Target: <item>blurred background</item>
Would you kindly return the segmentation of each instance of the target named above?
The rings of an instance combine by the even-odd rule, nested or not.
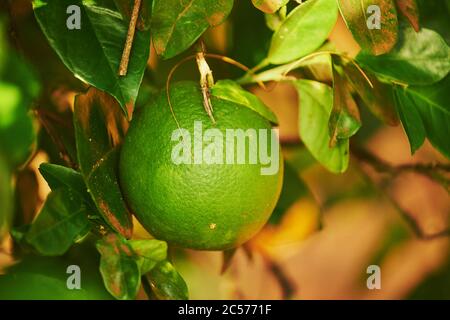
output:
[[[228,262],[229,268],[222,274],[223,256],[221,252],[203,252],[177,249],[172,252],[174,263],[187,282],[192,299],[429,299],[450,299],[449,221],[450,203],[448,187],[410,169],[417,163],[449,163],[427,143],[412,156],[407,138],[401,126],[388,128],[362,108],[363,128],[352,141],[352,156],[348,171],[340,175],[331,174],[318,164],[301,143],[298,133],[298,98],[295,90],[287,84],[268,83],[268,91],[255,86],[247,88],[258,95],[278,116],[280,123],[280,136],[287,165],[282,197],[269,224]],[[71,114],[74,96],[87,88],[67,70],[49,46],[34,18],[29,0],[4,1],[0,3],[0,17],[7,22],[3,35],[20,56],[29,64],[40,84],[41,93],[30,109],[36,141],[28,152],[28,160],[12,172],[4,164],[1,145],[20,140],[24,134],[23,127],[0,137],[0,219],[13,207],[14,214],[13,225],[18,226],[32,221],[50,190],[37,170],[42,161],[71,166],[76,158]],[[251,68],[265,57],[272,32],[266,25],[264,14],[253,7],[251,1],[237,0],[231,16],[224,24],[208,31],[204,38],[208,52],[230,56]],[[153,49],[136,106],[144,105],[157,89],[164,86],[169,71],[182,57],[160,62]],[[435,29],[450,43],[450,15],[444,1],[428,1],[427,7],[421,4],[422,25]],[[340,18],[328,40],[337,48],[354,57],[360,49]],[[216,79],[240,77],[242,71],[219,61],[209,61]],[[0,271],[14,262],[14,246],[10,237],[6,236],[0,245]],[[381,269],[381,290],[369,290],[366,285],[368,265],[378,265]],[[195,64],[185,64],[179,68],[173,80],[199,79]],[[145,238],[150,236],[135,222],[135,238]],[[5,115],[1,108],[7,96],[0,96],[0,117]],[[0,132],[7,132],[6,123],[0,118]],[[303,70],[295,74],[301,78],[312,70]]]

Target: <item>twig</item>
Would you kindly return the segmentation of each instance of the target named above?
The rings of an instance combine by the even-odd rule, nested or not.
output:
[[[119,68],[119,76],[126,76],[127,74],[130,56],[131,51],[135,34],[137,22],[139,16],[139,12],[142,0],[134,0],[134,4],[129,26],[126,40]]]
[[[401,174],[405,172],[413,172],[425,176],[441,185],[450,193],[450,180],[437,172],[450,173],[450,164],[436,163],[424,163],[406,164],[395,166],[392,165],[364,149],[359,147],[351,147],[352,155],[356,157],[359,160],[368,164],[378,172],[388,174],[392,180],[393,179]]]
[[[440,170],[448,172],[450,171],[450,166],[446,164],[409,164],[397,166],[393,166],[369,152],[361,148],[355,147],[352,150],[352,154],[359,160],[368,164],[378,172],[386,173],[390,175],[389,184],[398,175],[402,172],[411,171],[429,176],[432,170]],[[378,183],[360,166],[360,171],[364,176],[365,180],[377,189],[401,215],[411,228],[416,236],[422,240],[431,240],[450,236],[450,229],[445,229],[436,233],[428,234],[424,232],[412,214],[402,208],[387,190]]]

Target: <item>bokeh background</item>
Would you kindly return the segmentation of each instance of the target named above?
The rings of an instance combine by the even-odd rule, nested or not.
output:
[[[449,221],[450,201],[448,189],[428,178],[404,167],[420,163],[449,163],[427,143],[412,156],[402,127],[386,127],[366,111],[362,110],[363,128],[352,141],[352,155],[349,170],[341,175],[332,174],[316,163],[300,141],[298,134],[298,96],[290,85],[269,83],[267,91],[256,86],[248,88],[262,99],[277,115],[280,121],[280,137],[288,167],[284,189],[284,200],[279,205],[271,222],[244,248],[238,249],[227,270],[221,274],[223,256],[221,252],[203,252],[187,250],[173,250],[174,263],[187,282],[192,299],[407,299],[450,299]],[[1,0],[0,15],[9,18],[8,40],[34,69],[42,85],[42,95],[33,110],[38,141],[32,156],[7,183],[14,186],[15,225],[32,222],[50,190],[37,170],[42,161],[67,165],[70,160],[59,148],[59,144],[71,140],[71,113],[75,94],[85,89],[85,85],[74,78],[65,68],[47,43],[35,21],[29,0]],[[263,59],[269,44],[271,32],[266,26],[263,14],[253,8],[250,1],[237,0],[230,19],[222,25],[206,32],[205,40],[207,51],[229,56],[249,66],[254,66]],[[157,88],[164,86],[169,71],[181,57],[161,62],[152,49],[138,103],[143,105]],[[422,24],[438,31],[450,43],[450,12],[444,1],[430,1],[426,7],[420,1]],[[354,56],[360,49],[340,18],[329,39],[335,47]],[[13,256],[14,246],[10,237],[6,237],[0,245],[0,271],[16,262]],[[239,77],[242,71],[219,61],[210,61],[216,79]],[[373,264],[381,266],[382,287],[379,291],[366,288],[367,267]],[[179,68],[174,79],[198,79],[196,65],[186,64]],[[145,238],[150,236],[135,222],[135,238]],[[55,134],[61,127],[67,129],[64,138]],[[0,178],[6,174],[0,166]],[[4,210],[5,203],[0,204],[0,210]]]

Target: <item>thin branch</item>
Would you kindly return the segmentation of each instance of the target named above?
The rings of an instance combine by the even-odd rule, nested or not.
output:
[[[127,75],[130,56],[133,43],[136,29],[137,21],[139,16],[139,12],[142,0],[134,0],[134,4],[129,26],[126,40],[119,68],[119,76],[125,76]]]
[[[365,162],[378,172],[390,174],[388,182],[390,184],[394,178],[402,172],[411,171],[419,173],[428,176],[435,170],[441,170],[446,172],[450,172],[450,166],[446,164],[409,164],[397,166],[393,166],[364,149],[356,147],[352,147],[352,154],[361,162]],[[423,231],[418,222],[411,213],[401,207],[394,197],[389,192],[385,186],[378,183],[360,166],[360,171],[363,175],[366,181],[376,188],[376,190],[388,200],[391,205],[396,209],[411,228],[415,235],[422,240],[431,240],[450,236],[450,229],[445,229],[438,232],[429,234]]]
[[[388,174],[392,179],[406,172],[413,172],[425,176],[438,183],[450,193],[450,180],[439,172],[445,173],[450,173],[450,164],[438,163],[422,163],[406,164],[394,166],[376,156],[363,148],[357,147],[352,147],[351,151],[353,156],[359,160],[368,164],[378,172]]]

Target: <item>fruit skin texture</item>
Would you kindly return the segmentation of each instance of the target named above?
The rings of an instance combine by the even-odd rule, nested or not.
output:
[[[136,112],[122,147],[120,162],[120,178],[122,190],[131,209],[142,224],[153,236],[176,246],[201,250],[223,250],[235,247],[245,242],[255,235],[266,223],[276,204],[282,187],[283,167],[281,152],[279,150],[279,171],[273,175],[261,175],[261,166],[259,159],[255,164],[220,164],[174,164],[171,159],[172,147],[180,142],[171,140],[173,131],[178,128],[172,116],[165,91],[147,106]],[[209,128],[217,128],[221,130],[225,140],[225,129],[267,129],[271,129],[270,122],[247,107],[211,96],[216,124],[212,123],[203,108],[202,97],[198,84],[191,82],[181,82],[172,85],[170,95],[171,103],[180,127],[188,130],[191,135],[191,143],[194,144],[194,121],[202,121],[203,133]],[[248,143],[245,151],[248,155]]]

